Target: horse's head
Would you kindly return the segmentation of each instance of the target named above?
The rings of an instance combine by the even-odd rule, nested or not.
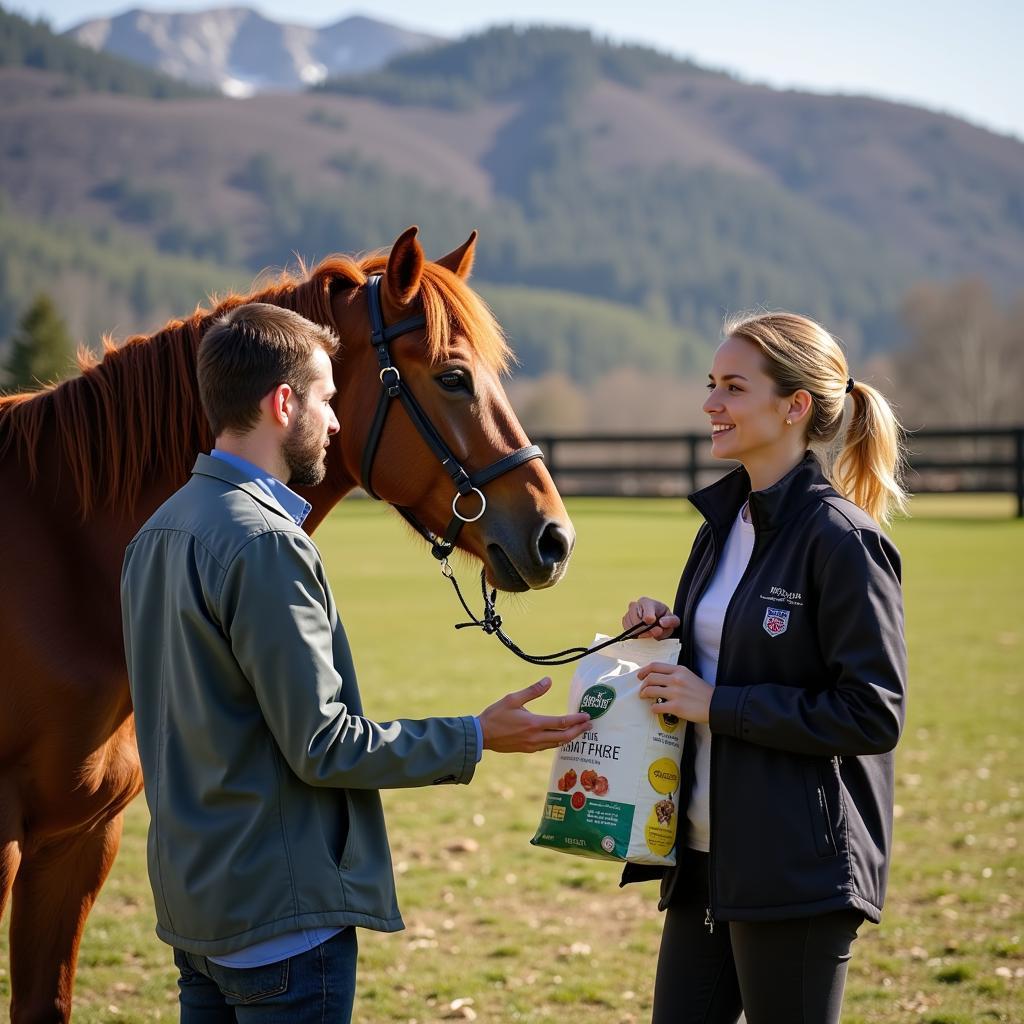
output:
[[[328,478],[357,481],[439,536],[446,532],[456,507],[463,522],[456,544],[483,561],[490,584],[508,592],[549,587],[562,577],[574,544],[574,531],[560,497],[542,460],[536,457],[514,465],[487,482],[457,499],[452,467],[461,464],[472,479],[529,444],[502,387],[500,376],[510,357],[501,332],[484,304],[465,283],[472,268],[476,235],[434,264],[426,261],[413,226],[398,238],[387,257],[373,257],[360,264],[367,275],[380,275],[376,300],[369,282],[335,282],[331,308],[341,343],[335,364],[337,414],[343,429],[329,451]],[[378,301],[385,327],[411,322],[402,333],[381,348],[372,344],[372,306]],[[400,380],[406,396],[382,403],[381,394]],[[382,427],[373,428],[376,417],[384,416]],[[431,430],[436,431],[440,444],[430,441]],[[384,359],[394,368],[383,371]]]

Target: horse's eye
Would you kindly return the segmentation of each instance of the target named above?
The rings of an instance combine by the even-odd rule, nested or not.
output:
[[[467,388],[468,386],[466,375],[460,371],[449,371],[444,373],[437,378],[439,382],[446,390],[453,391]]]

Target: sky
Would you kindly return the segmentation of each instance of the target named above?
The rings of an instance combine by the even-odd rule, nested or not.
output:
[[[706,66],[730,71],[745,80],[819,92],[853,93],[906,102],[959,116],[983,127],[1024,140],[1024,66],[1018,47],[1024,36],[1024,2],[1017,0],[866,0],[830,3],[819,0],[702,0],[648,0],[630,5],[617,0],[458,0],[430,5],[418,0],[377,0],[370,6],[326,0],[255,0],[128,0],[3,0],[4,7],[32,17],[44,16],[59,31],[90,18],[116,14],[135,6],[164,11],[248,5],[281,22],[326,25],[360,12],[405,27],[455,37],[496,24],[561,24],[587,28],[612,40],[644,43]]]

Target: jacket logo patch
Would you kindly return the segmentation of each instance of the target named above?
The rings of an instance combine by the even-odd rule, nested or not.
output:
[[[790,610],[768,607],[765,616],[763,623],[763,629],[772,637],[778,636],[787,631],[790,614]]]

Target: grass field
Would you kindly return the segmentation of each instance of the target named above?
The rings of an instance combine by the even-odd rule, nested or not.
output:
[[[921,498],[892,533],[903,554],[911,678],[908,725],[898,752],[896,849],[883,925],[864,927],[854,949],[843,1021],[946,1024],[1024,1020],[1024,859],[1021,854],[1024,769],[1021,742],[1024,701],[1024,522],[1013,521],[1010,497]],[[590,1024],[649,1021],[654,966],[660,931],[654,884],[617,889],[617,867],[532,848],[528,843],[539,820],[551,754],[529,757],[488,754],[470,787],[445,787],[385,794],[406,931],[389,937],[363,932],[356,1020],[368,1024],[466,1019],[489,1022],[585,1019]],[[542,674],[513,658],[492,637],[451,629],[462,613],[426,550],[380,505],[346,502],[317,534],[356,656],[367,713],[378,718],[471,713]],[[677,500],[579,500],[569,504],[579,539],[568,577],[559,587],[502,604],[507,631],[527,650],[543,652],[590,640],[595,631],[616,632],[626,601],[640,592],[671,599],[698,516]],[[130,808],[122,851],[85,932],[79,968],[75,1019],[79,1022],[177,1020],[176,993],[169,949],[157,941],[145,866],[146,807],[141,799]],[[572,669],[560,668],[540,709],[561,712]],[[0,967],[0,994],[7,995],[7,973]],[[6,935],[0,942],[0,964],[6,964]]]

